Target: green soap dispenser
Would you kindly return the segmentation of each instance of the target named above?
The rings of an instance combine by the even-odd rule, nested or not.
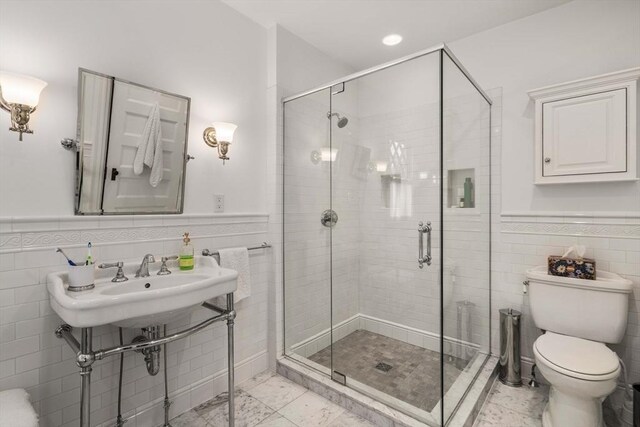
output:
[[[464,187],[464,194],[463,198],[464,202],[464,207],[466,208],[470,208],[474,207],[473,204],[473,185],[472,181],[470,177],[466,177],[465,179],[463,189]]]
[[[189,233],[184,233],[183,240],[184,243],[181,249],[179,256],[179,269],[185,271],[194,269],[194,247],[190,242]]]

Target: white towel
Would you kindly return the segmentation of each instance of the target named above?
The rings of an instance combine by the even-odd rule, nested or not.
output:
[[[23,427],[38,427],[38,417],[31,404],[29,395],[24,389],[13,389],[0,392],[0,426]]]
[[[234,294],[234,302],[238,302],[243,299],[251,295],[251,280],[248,250],[246,247],[219,249],[220,263],[221,267],[232,269],[238,271],[237,288]],[[223,307],[226,306],[226,296],[216,298],[216,304]]]
[[[156,187],[163,177],[163,152],[160,117],[160,109],[157,102],[152,107],[150,114],[144,128],[140,143],[137,149],[133,166],[134,174],[138,175],[142,174],[145,164],[151,169],[149,182],[152,187]]]

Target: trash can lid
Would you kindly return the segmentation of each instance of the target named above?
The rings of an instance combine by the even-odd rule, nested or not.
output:
[[[501,309],[498,311],[502,314],[514,316],[518,317],[521,316],[522,313],[519,311],[515,310],[511,308],[503,308],[505,309]]]

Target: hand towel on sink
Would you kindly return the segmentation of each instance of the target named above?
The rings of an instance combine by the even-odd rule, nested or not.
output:
[[[221,267],[228,268],[238,271],[237,285],[237,289],[234,294],[234,302],[236,303],[251,295],[251,282],[249,260],[248,250],[245,246],[236,248],[220,249],[219,251],[220,263]],[[218,297],[218,304],[224,307],[226,304],[226,297]]]

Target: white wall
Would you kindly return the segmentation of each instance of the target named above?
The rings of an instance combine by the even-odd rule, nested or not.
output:
[[[268,239],[266,208],[266,91],[267,83],[266,30],[218,1],[147,2],[63,1],[0,1],[0,69],[37,76],[49,82],[31,126],[35,133],[18,142],[18,134],[8,131],[10,115],[0,112],[0,390],[19,387],[28,389],[43,426],[71,426],[79,423],[79,376],[72,351],[52,333],[62,321],[51,311],[46,285],[46,273],[66,269],[54,247],[58,246],[79,257],[90,240],[96,261],[139,260],[141,254],[170,255],[178,252],[181,232],[190,230],[196,251],[233,246],[252,246]],[[76,90],[78,66],[192,97],[189,152],[197,158],[188,164],[185,215],[73,217],[74,156],[60,147],[59,139],[76,135]],[[226,325],[218,324],[198,334],[169,345],[168,364],[172,415],[179,414],[225,390]],[[236,324],[236,354],[238,383],[267,368],[268,277],[273,262],[269,250],[251,253],[252,296],[239,303]],[[148,377],[139,354],[126,355],[123,408],[127,417],[156,405],[127,424],[142,426],[161,424],[162,375]],[[117,357],[94,365],[92,395],[92,425],[114,421],[116,413]],[[201,131],[215,119],[239,124],[229,161],[224,167],[214,151],[203,144]],[[112,326],[95,328],[94,348],[115,344],[118,332]],[[213,214],[213,193],[225,193],[226,214]],[[192,317],[193,322],[201,321],[208,313],[203,308]],[[184,322],[168,325],[173,330],[187,326]],[[129,339],[137,332],[126,330],[124,339]]]
[[[0,8],[0,69],[36,76],[50,83],[42,93],[40,105],[32,120],[33,135],[26,135],[20,144],[17,133],[9,132],[9,115],[3,112],[0,116],[0,216],[73,215],[74,165],[73,155],[60,147],[59,140],[65,137],[76,137],[76,91],[78,66],[192,97],[189,133],[189,153],[197,158],[190,162],[187,171],[185,213],[205,213],[213,210],[213,194],[225,193],[226,212],[266,211],[266,196],[264,178],[266,172],[265,145],[266,30],[227,6],[217,1],[150,2],[143,1],[111,2],[97,1],[1,1]],[[212,121],[230,121],[239,125],[230,154],[231,160],[223,166],[215,150],[205,146],[201,136],[204,128]]]
[[[563,5],[448,44],[483,88],[503,87],[504,114],[502,123],[503,143],[502,165],[503,177],[502,211],[623,211],[640,212],[640,183],[616,183],[534,186],[533,103],[525,92],[530,89],[638,66],[640,62],[640,2],[632,0],[577,0]]]
[[[541,334],[531,320],[528,297],[521,291],[527,268],[545,264],[548,255],[561,254],[566,247],[575,244],[584,244],[589,248],[587,256],[595,257],[599,269],[618,273],[634,281],[634,292],[630,298],[629,319],[625,338],[621,344],[613,347],[628,365],[631,383],[640,379],[640,183],[597,183],[536,187],[533,183],[533,104],[525,93],[529,89],[623,69],[640,65],[640,1],[587,1],[578,0],[452,43],[450,47],[483,88],[502,87],[502,117],[492,121],[493,153],[502,156],[492,159],[494,178],[492,192],[493,203],[492,268],[492,337],[494,354],[499,350],[498,308],[512,307],[524,311],[522,351],[525,357],[532,358],[532,342]]]

